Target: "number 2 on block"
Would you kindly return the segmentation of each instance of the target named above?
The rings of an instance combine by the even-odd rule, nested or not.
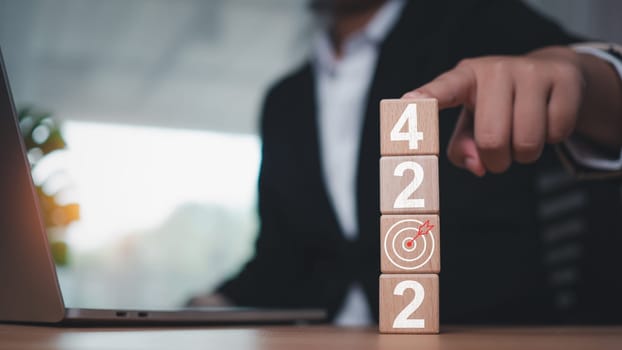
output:
[[[409,289],[413,290],[414,296],[410,303],[397,315],[393,323],[393,328],[425,328],[425,319],[410,319],[409,317],[420,307],[424,300],[425,294],[424,287],[419,282],[410,280],[405,280],[396,285],[393,294],[396,295],[403,296],[405,291]]]
[[[419,149],[419,141],[422,141],[424,137],[422,132],[418,131],[418,127],[417,104],[408,104],[394,126],[390,133],[390,141],[408,141],[409,149]],[[407,123],[407,132],[402,131],[405,125]]]
[[[424,176],[424,169],[419,163],[411,161],[399,163],[395,169],[394,176],[404,176],[405,170],[412,170],[414,174],[414,178],[402,192],[397,197],[394,203],[394,208],[425,208],[425,202],[423,198],[412,199],[408,198],[420,187],[423,182]]]

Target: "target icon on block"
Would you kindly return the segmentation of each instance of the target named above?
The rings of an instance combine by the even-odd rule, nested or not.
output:
[[[407,271],[430,272],[436,272],[440,271],[440,260],[437,253],[438,249],[438,235],[439,229],[438,216],[430,215],[413,215],[411,216],[391,216],[382,218],[382,231],[384,236],[382,240],[382,256],[381,267],[383,272],[398,272]]]

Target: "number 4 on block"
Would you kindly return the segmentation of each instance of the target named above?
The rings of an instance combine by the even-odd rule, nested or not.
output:
[[[380,107],[381,155],[385,156],[392,155],[417,155],[421,154],[434,155],[439,155],[438,108],[437,99],[418,99],[414,100],[390,99],[381,100]]]
[[[438,275],[432,274],[382,274],[380,278],[380,288],[379,329],[381,333],[439,333],[439,292]]]

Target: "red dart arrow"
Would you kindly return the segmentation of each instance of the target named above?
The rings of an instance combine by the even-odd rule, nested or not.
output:
[[[435,225],[430,224],[429,220],[426,220],[423,224],[419,226],[416,236],[406,242],[406,246],[410,248],[411,247],[413,246],[415,240],[420,236],[428,234],[432,229]]]

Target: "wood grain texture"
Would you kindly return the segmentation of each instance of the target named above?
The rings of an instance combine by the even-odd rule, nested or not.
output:
[[[385,99],[380,102],[380,127],[381,155],[412,155],[416,154],[423,155],[438,155],[439,151],[439,139],[438,104],[436,99]],[[422,133],[423,139],[415,143],[411,143],[407,141],[392,141],[390,136],[392,131],[409,105],[415,105],[417,130]],[[408,133],[408,123],[399,128],[401,132]]]
[[[438,162],[437,156],[401,156],[397,157],[382,157],[380,161],[380,208],[382,214],[397,214],[438,213],[439,209]]]
[[[381,273],[440,273],[440,221],[438,215],[382,215],[381,220],[380,245],[381,249]]]
[[[443,325],[441,334],[394,335],[390,334],[379,334],[376,327],[361,328],[326,326],[277,326],[207,327],[111,328],[71,328],[17,325],[0,325],[0,349],[84,350],[117,349],[129,350],[140,349],[213,349],[300,350],[337,350],[352,349],[361,350],[414,349],[437,350],[462,350],[466,349],[489,350],[513,350],[536,349],[561,350],[583,350],[587,349],[614,350],[622,349],[622,326],[548,326],[544,327],[476,326],[459,326]]]
[[[439,290],[438,275],[434,274],[382,274],[380,278],[379,327],[380,333],[439,333]],[[424,297],[421,303],[416,309],[408,311],[408,307],[413,305],[417,297]],[[423,289],[410,288],[414,285],[419,285]],[[401,321],[402,316],[406,317],[406,321]]]

